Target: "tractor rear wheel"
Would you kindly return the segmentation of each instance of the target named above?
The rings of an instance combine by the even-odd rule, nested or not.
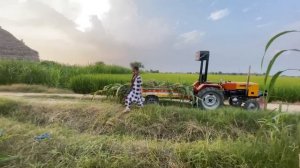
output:
[[[159,98],[157,96],[153,95],[149,95],[145,97],[145,104],[158,104],[159,102]]]
[[[199,107],[206,110],[214,110],[218,108],[223,105],[224,101],[224,96],[221,90],[216,88],[211,87],[207,87],[199,92],[197,96],[200,100],[198,102]]]
[[[248,99],[250,100],[245,101],[244,105],[244,109],[251,111],[256,111],[260,109],[260,105],[259,104],[256,100],[252,99]]]

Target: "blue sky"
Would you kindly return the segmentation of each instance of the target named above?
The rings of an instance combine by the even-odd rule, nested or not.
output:
[[[261,25],[269,23],[274,26],[280,26],[288,24],[292,22],[299,21],[300,11],[300,1],[296,0],[263,0],[265,1],[257,0],[248,1],[236,0],[227,0],[225,1],[217,0],[164,0],[144,0],[140,1],[137,1],[140,7],[141,15],[146,18],[153,17],[162,17],[167,19],[171,24],[175,24],[179,23],[178,30],[184,32],[194,28],[205,29],[210,29],[215,27],[220,33],[227,32],[234,32],[237,27],[244,31],[256,31],[254,29],[257,25]],[[212,22],[207,19],[212,12],[221,10],[223,9],[228,9],[229,13],[225,20],[225,17],[218,22]],[[220,32],[219,26],[225,26],[224,30]]]
[[[259,64],[263,54],[264,46],[271,36],[281,31],[295,29],[300,30],[300,0],[254,0],[250,1],[240,0],[117,0],[17,0],[0,0],[0,25],[11,32],[31,47],[38,50],[42,59],[74,64],[87,64],[99,61],[103,61],[109,64],[116,64],[126,66],[133,61],[140,61],[144,63],[147,69],[158,69],[165,72],[194,72],[198,70],[199,63],[194,61],[194,53],[198,50],[211,50],[210,71],[237,72],[246,72],[250,64],[254,72],[261,72]],[[278,50],[289,48],[300,48],[300,33],[295,33],[279,39],[270,50],[267,59]],[[288,53],[276,62],[274,71],[290,68],[299,68],[300,53]],[[299,75],[298,72],[288,74]]]
[[[152,17],[159,17],[163,16],[170,24],[174,26],[177,33],[182,33],[193,30],[206,32],[198,46],[199,49],[209,49],[212,53],[211,58],[217,62],[211,62],[211,66],[213,70],[240,72],[246,71],[247,63],[252,65],[258,73],[260,70],[258,65],[262,54],[264,45],[271,36],[281,31],[293,29],[300,29],[300,0],[289,0],[285,1],[281,0],[254,0],[250,1],[234,0],[220,1],[222,0],[211,0],[213,1],[203,0],[185,1],[179,0],[144,0],[142,1],[137,1],[145,18]],[[287,57],[279,60],[282,68],[295,67],[295,68],[300,66],[299,54],[294,53],[292,58]],[[281,38],[274,50],[280,49],[280,44],[285,43],[283,47],[300,47],[300,35],[290,42],[285,38]],[[208,18],[213,12],[225,10],[229,13],[218,20],[214,21]],[[229,68],[232,62],[236,68]],[[280,69],[280,66],[275,66],[276,69]],[[288,35],[290,37],[295,35]],[[289,46],[286,43],[291,44]]]

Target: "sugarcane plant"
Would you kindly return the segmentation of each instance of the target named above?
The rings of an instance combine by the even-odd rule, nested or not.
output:
[[[264,104],[264,109],[267,109],[267,104],[269,103],[272,93],[272,92],[274,89],[275,84],[277,80],[280,76],[283,73],[287,71],[300,71],[300,69],[289,69],[281,70],[277,72],[272,76],[270,80],[269,79],[270,73],[274,64],[278,58],[287,52],[300,52],[300,49],[285,49],[278,52],[273,56],[268,65],[265,73],[264,80],[264,87],[268,94],[264,94],[265,103]],[[263,69],[263,66],[265,58],[269,49],[274,42],[280,37],[290,33],[300,33],[300,31],[296,30],[291,30],[289,31],[284,31],[277,34],[270,39],[266,45],[265,48],[264,54],[261,61],[261,69]]]

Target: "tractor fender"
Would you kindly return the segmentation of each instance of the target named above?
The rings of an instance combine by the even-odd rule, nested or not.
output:
[[[222,90],[222,87],[218,84],[211,84],[203,83],[205,84],[201,84],[195,87],[194,88],[194,93],[195,95],[200,91],[208,87],[214,88]]]

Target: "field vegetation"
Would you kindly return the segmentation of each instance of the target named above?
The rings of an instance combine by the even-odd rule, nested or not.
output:
[[[122,75],[116,74],[112,75],[108,74],[104,74],[100,75],[83,75],[75,77],[71,79],[71,89],[79,93],[91,93],[101,89],[109,83],[114,83],[112,82],[123,84],[129,82],[131,75],[129,74],[120,74]],[[287,102],[295,102],[300,101],[300,77],[281,77],[277,82],[275,86],[272,91],[272,97],[270,97],[271,100],[275,100]],[[143,73],[142,78],[146,81],[164,81],[164,83],[178,83],[190,86],[198,79],[198,74],[169,74],[161,73],[157,74]],[[246,82],[248,76],[238,75],[212,75],[212,74],[208,76],[208,80],[213,82],[217,82],[234,81]],[[260,84],[263,90],[264,76],[251,76],[251,82],[256,82]]]
[[[226,108],[210,112],[175,106],[147,106],[143,109],[136,109],[130,113],[123,115],[119,113],[123,107],[112,102],[103,101],[99,102],[82,101],[67,101],[61,100],[54,104],[42,99],[38,102],[23,100],[14,101],[7,99],[0,99],[0,165],[4,167],[129,167],[223,167],[273,167],[297,167],[300,142],[300,116],[296,115],[271,112],[246,112],[240,109]],[[34,137],[48,132],[51,138],[35,142]]]
[[[68,88],[70,79],[71,78],[78,75],[85,74],[126,74],[131,73],[129,69],[118,66],[112,65],[106,65],[102,63],[97,63],[93,65],[83,66],[79,66],[73,65],[73,66],[61,64],[49,61],[36,62],[18,61],[4,60],[0,60],[0,85],[21,83],[26,84],[36,84],[49,86],[54,87]]]
[[[83,67],[84,66],[69,66],[47,61],[38,63],[19,61],[0,61],[0,85],[21,84],[34,84],[73,90],[74,92],[88,94],[102,89],[107,85],[114,83],[124,84],[129,83],[131,76],[129,69],[117,66],[107,65],[100,63]],[[272,92],[271,100],[278,100],[288,102],[295,102],[300,101],[300,79],[299,77],[281,77],[277,82]],[[148,73],[144,72],[142,75],[144,81],[156,81],[164,83],[179,83],[185,85],[190,86],[197,80],[198,76],[197,74],[179,74],[157,73]],[[209,81],[217,82],[232,81],[240,81],[245,82],[248,77],[241,75],[221,75],[211,74],[207,77]],[[251,81],[256,82],[263,86],[264,82],[264,76],[251,76]]]

